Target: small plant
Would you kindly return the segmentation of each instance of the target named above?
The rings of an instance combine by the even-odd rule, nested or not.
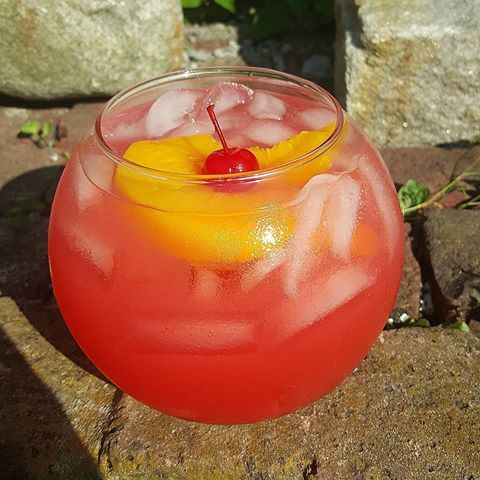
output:
[[[454,329],[459,330],[463,332],[468,333],[470,332],[470,329],[468,325],[464,322],[453,322],[455,323],[443,324],[440,326],[447,329]]]
[[[251,19],[250,34],[253,40],[261,40],[292,31],[311,31],[317,29],[319,25],[329,21],[334,17],[333,0],[251,0],[247,1],[223,0],[182,0],[182,5],[187,11],[191,9],[203,9],[205,14],[202,19],[217,20],[221,19],[218,7],[231,14],[239,16],[248,15]]]
[[[466,184],[475,180],[480,179],[480,170],[476,169],[480,161],[480,157],[478,157],[463,170],[451,180],[448,184],[432,195],[426,187],[417,181],[410,179],[399,189],[398,194],[401,209],[404,217],[409,217],[417,213],[421,210],[434,206],[442,207],[440,200],[447,194],[455,190],[459,190],[463,192],[468,199],[469,195],[466,189]],[[480,205],[480,196],[478,193],[456,207],[462,209],[472,208],[476,206]]]
[[[41,148],[50,147],[54,145],[56,140],[56,129],[51,121],[46,121],[42,123],[36,119],[32,121],[28,121],[22,125],[21,130],[20,128],[19,136],[25,137],[29,137],[37,146]]]
[[[182,0],[182,6],[184,9],[193,8],[198,8],[204,5],[208,6],[209,4],[208,0]],[[228,11],[235,14],[235,0],[213,0],[215,4],[216,4]]]

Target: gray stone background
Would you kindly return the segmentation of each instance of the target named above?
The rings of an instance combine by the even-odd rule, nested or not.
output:
[[[397,0],[337,0],[336,27],[324,26],[314,33],[296,32],[254,44],[237,24],[184,25],[178,1],[44,0],[35,2],[0,0],[0,228],[0,479],[108,479],[397,480],[480,480],[480,333],[479,322],[480,262],[479,257],[480,211],[455,209],[463,197],[456,191],[443,198],[441,203],[406,222],[404,278],[390,322],[395,327],[426,316],[434,326],[466,320],[471,333],[443,327],[386,329],[360,367],[335,391],[308,408],[277,420],[254,425],[222,427],[187,423],[155,412],[119,391],[103,377],[79,350],[62,321],[51,292],[46,251],[48,216],[57,181],[68,155],[92,123],[105,97],[138,80],[184,66],[248,64],[280,69],[312,79],[335,93],[379,147],[397,187],[414,177],[436,192],[465,166],[479,157],[479,28],[480,2],[476,0]],[[42,150],[17,134],[22,124],[32,118],[57,124],[61,138]]]

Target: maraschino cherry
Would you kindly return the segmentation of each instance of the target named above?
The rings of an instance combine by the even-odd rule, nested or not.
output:
[[[228,147],[214,112],[214,105],[212,104],[207,107],[208,114],[214,126],[216,132],[221,142],[223,148],[213,152],[207,157],[202,172],[205,174],[226,174],[246,172],[260,169],[257,159],[254,154],[248,150],[243,148],[237,147],[232,148]]]

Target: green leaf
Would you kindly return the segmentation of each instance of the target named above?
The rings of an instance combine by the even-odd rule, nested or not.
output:
[[[182,8],[197,8],[201,6],[203,2],[203,0],[182,0]]]
[[[470,329],[468,325],[464,322],[453,322],[455,323],[447,324],[446,324],[441,325],[445,328],[452,329],[456,329],[466,333],[470,333]]]
[[[50,134],[53,130],[53,124],[49,121],[47,121],[43,123],[41,130],[41,134],[40,136],[42,140],[46,140],[49,136]]]
[[[315,9],[319,15],[324,17],[328,19],[332,19],[334,16],[334,0],[313,0],[313,2]]]
[[[235,13],[235,0],[214,0],[215,3],[231,13]]]
[[[309,7],[311,3],[311,0],[287,0],[288,5],[291,9],[296,15],[299,18],[303,17],[308,10]]]
[[[411,325],[411,326],[427,328],[428,327],[430,327],[430,323],[427,319],[423,318],[419,318],[418,320],[414,321]]]
[[[39,121],[35,120],[33,121],[28,121],[22,125],[21,130],[20,128],[20,133],[26,135],[38,135],[41,129],[41,124]]]
[[[256,14],[253,19],[252,28],[252,36],[254,40],[260,40],[277,35],[292,28],[291,13],[290,9],[285,1],[278,2],[277,0],[266,0],[258,9]]]
[[[426,201],[430,194],[429,190],[423,185],[413,179],[409,179],[398,191],[398,196],[402,212],[410,208],[417,206]]]

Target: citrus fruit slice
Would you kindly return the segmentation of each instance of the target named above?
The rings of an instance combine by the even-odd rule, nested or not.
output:
[[[269,148],[255,147],[249,149],[256,157],[261,168],[268,168],[286,164],[304,155],[304,157],[300,165],[285,173],[288,181],[297,184],[304,184],[314,176],[331,168],[332,164],[332,156],[330,151],[322,155],[311,153],[313,151],[328,139],[336,126],[332,123],[319,130],[311,131],[303,131],[290,138],[275,145]]]
[[[141,223],[144,229],[152,234],[166,251],[193,264],[228,264],[254,260],[274,252],[285,245],[292,235],[296,218],[290,209],[281,205],[279,201],[272,201],[276,193],[264,182],[258,182],[243,189],[233,191],[206,184],[197,184],[166,179],[160,180],[148,174],[150,169],[180,173],[200,173],[206,158],[211,152],[221,147],[210,135],[196,135],[188,137],[177,137],[156,141],[142,141],[132,144],[123,156],[141,168],[145,167],[145,176],[126,166],[120,166],[116,169],[115,186],[120,193],[134,203],[152,208],[141,208],[129,209]],[[275,198],[281,198],[281,191]],[[275,160],[270,156],[270,163]]]

